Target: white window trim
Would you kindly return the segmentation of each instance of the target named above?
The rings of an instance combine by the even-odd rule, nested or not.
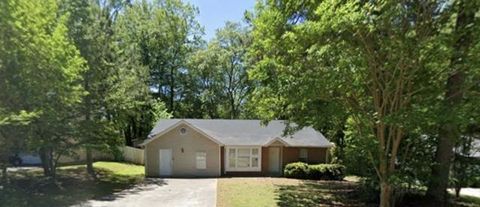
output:
[[[195,158],[196,164],[196,169],[199,170],[203,170],[207,169],[207,153],[204,151],[197,151],[196,154]],[[199,163],[199,155],[202,154],[204,155],[204,163]]]
[[[225,147],[225,153],[224,151],[225,159],[225,171],[230,172],[259,172],[261,171],[262,161],[262,157],[261,159],[262,153],[262,147],[260,146],[227,146],[229,147]],[[235,167],[230,167],[229,158],[229,150],[231,149],[250,149],[250,166],[251,166],[252,151],[251,149],[257,149],[258,151],[258,166],[256,167],[246,167],[241,168]],[[238,156],[238,153],[236,153],[236,156]]]

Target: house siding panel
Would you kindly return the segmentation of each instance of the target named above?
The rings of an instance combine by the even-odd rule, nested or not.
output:
[[[269,167],[269,154],[268,147],[262,147],[262,170],[261,172],[263,176],[268,175]]]
[[[148,158],[146,162],[146,176],[153,177],[159,177],[159,149],[172,149],[173,162],[172,173],[172,177],[213,177],[220,176],[220,146],[207,137],[186,125],[182,124],[156,139],[147,144],[145,148],[146,155]],[[196,152],[203,151],[207,153],[207,159],[206,161],[207,169],[196,169]],[[187,132],[184,136],[179,132],[182,127],[187,128]]]
[[[221,151],[221,159],[220,157],[221,163],[220,162],[221,169],[221,174],[224,175],[225,175],[225,147],[222,146],[220,149]]]
[[[311,148],[304,148],[308,150],[307,151],[308,155],[307,162],[311,164],[326,163],[326,153],[327,148],[315,148],[309,147]],[[300,159],[299,160],[300,153],[300,149],[302,149],[302,147],[284,147],[283,150],[283,166],[284,168],[286,164],[294,162],[298,162]]]
[[[327,149],[325,148],[308,148],[308,163],[315,164],[322,163],[326,163],[326,155]]]
[[[284,168],[286,164],[299,161],[299,148],[289,147],[284,147],[283,150],[283,157],[282,162],[283,164],[282,169]]]

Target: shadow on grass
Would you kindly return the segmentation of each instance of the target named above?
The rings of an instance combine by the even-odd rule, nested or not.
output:
[[[297,206],[307,207],[312,206],[369,206],[360,199],[357,193],[358,185],[350,182],[340,181],[316,181],[306,180],[297,186],[287,185],[278,185],[276,194],[278,195],[277,202],[278,206],[284,207]]]
[[[424,192],[420,193],[413,193],[405,195],[405,196],[402,200],[402,201],[397,203],[397,206],[420,207],[436,207],[441,206],[464,207],[479,207],[480,205],[480,198],[476,197],[466,196],[461,196],[460,198],[456,198],[452,196],[448,199],[448,203],[446,204],[441,202],[437,202],[433,201],[433,199],[427,197]]]
[[[158,186],[167,184],[162,179],[144,179],[144,175],[118,175],[106,169],[96,169],[97,175],[97,179],[92,179],[86,172],[85,167],[81,167],[64,169],[59,169],[57,173],[57,182],[55,183],[43,176],[42,171],[38,170],[20,170],[10,173],[10,183],[4,186],[0,193],[0,206],[26,206],[24,207],[35,206],[43,207],[50,206],[68,206],[82,203],[89,200],[113,200]]]
[[[277,205],[282,207],[299,206],[305,207],[316,206],[369,206],[378,206],[378,201],[367,198],[365,193],[362,191],[362,187],[360,183],[355,183],[344,181],[318,181],[304,180],[298,185],[277,185]],[[397,200],[396,206],[421,207],[434,207],[443,206],[442,203],[436,203],[431,199],[427,198],[424,193],[415,193],[411,193],[405,194],[401,200]],[[460,198],[450,198],[448,202],[447,206],[462,207],[480,207],[480,198],[467,196],[463,196]]]

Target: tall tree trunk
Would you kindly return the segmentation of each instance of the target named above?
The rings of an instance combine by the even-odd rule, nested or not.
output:
[[[131,135],[131,126],[130,124],[126,124],[125,127],[124,133],[125,141],[126,146],[133,146],[133,143]]]
[[[389,182],[389,175],[390,175],[388,167],[388,159],[385,152],[380,152],[379,156],[379,161],[378,172],[380,188],[380,207],[390,207],[392,196],[392,187],[390,183]]]
[[[7,165],[5,164],[4,164],[0,167],[2,167],[2,183],[5,183],[5,185],[8,181],[7,169]]]
[[[39,151],[39,153],[41,161],[44,174],[44,176],[51,176],[51,169],[49,164],[49,160],[47,150],[45,147],[41,147]]]
[[[391,184],[384,180],[380,181],[380,191],[381,189],[380,196],[380,207],[389,207],[391,206],[392,198],[392,188]]]
[[[136,120],[137,120],[133,115],[131,118],[131,132],[130,136],[131,142],[131,146],[135,145],[134,144],[133,142],[137,137],[135,136],[139,133],[137,132],[138,130],[137,125],[138,125]]]
[[[455,186],[455,197],[458,198],[459,198],[461,189],[461,186],[457,186],[456,188]]]
[[[49,149],[48,153],[49,157],[48,161],[50,169],[52,181],[55,182],[56,182],[56,174],[57,176],[56,172],[57,162],[59,160],[55,160],[54,157],[53,150],[51,149]]]
[[[170,110],[171,114],[174,114],[175,110],[174,105],[174,101],[175,91],[174,93],[175,88],[174,71],[175,69],[172,67],[170,70],[170,95],[169,100]]]
[[[346,130],[345,124],[344,123],[341,128],[336,131],[334,137],[334,141],[336,149],[335,150],[335,157],[338,159],[337,162],[343,163],[345,156],[345,135],[344,131]],[[347,121],[343,122],[345,123]]]
[[[46,176],[52,178],[52,181],[55,182],[56,180],[56,161],[54,161],[53,150],[52,148],[48,147],[41,147],[40,150],[40,157],[42,162],[42,166],[44,171],[44,176]]]
[[[230,106],[231,110],[230,114],[230,118],[233,119],[237,118],[236,115],[235,101],[234,96],[233,94],[230,94]]]
[[[85,75],[84,86],[85,90],[90,92],[87,96],[86,95],[84,100],[85,106],[85,120],[88,126],[87,130],[91,131],[91,127],[95,127],[91,117],[92,110],[92,106],[91,95],[94,93],[90,91],[91,89],[89,81],[90,81],[91,77],[90,73],[88,71]],[[86,133],[84,139],[86,139],[86,148],[85,146],[86,153],[86,166],[87,172],[91,177],[96,178],[95,173],[93,167],[92,153],[91,148],[89,145],[93,143],[94,137],[91,136],[91,133]]]
[[[93,162],[92,151],[90,147],[86,147],[86,161],[87,171],[89,175],[93,178],[96,178],[96,176],[93,166]]]
[[[428,186],[427,195],[440,203],[445,204],[447,197],[447,190],[449,179],[450,168],[453,156],[453,149],[455,141],[459,136],[459,130],[458,125],[452,117],[456,117],[456,109],[462,102],[464,92],[463,88],[465,76],[465,70],[469,69],[465,61],[468,55],[468,51],[471,46],[472,40],[472,33],[475,17],[475,1],[464,0],[459,2],[459,10],[456,21],[455,33],[454,34],[457,39],[454,46],[454,51],[451,63],[452,72],[447,81],[446,90],[444,101],[444,112],[447,116],[447,119],[441,123],[438,133],[439,134],[435,159],[436,163],[432,168],[432,179]]]

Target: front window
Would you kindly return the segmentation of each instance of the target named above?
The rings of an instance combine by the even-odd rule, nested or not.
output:
[[[196,168],[199,169],[206,169],[206,152],[196,152]]]
[[[260,148],[258,147],[228,147],[227,150],[227,171],[260,171]]]
[[[301,150],[300,148],[299,155],[299,160],[303,162],[307,162],[308,158],[308,150],[304,148],[302,148]]]

